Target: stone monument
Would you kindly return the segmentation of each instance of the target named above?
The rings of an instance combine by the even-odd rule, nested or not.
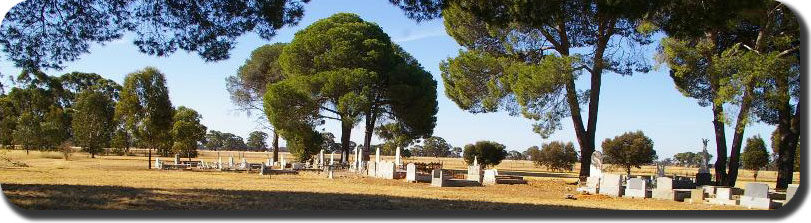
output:
[[[710,185],[711,183],[711,179],[712,177],[709,171],[709,166],[708,162],[709,162],[707,147],[709,140],[707,139],[702,139],[703,147],[701,158],[702,159],[700,165],[698,173],[696,175],[696,180],[695,182],[697,186]]]
[[[597,151],[595,151],[591,156],[590,175],[588,176],[595,177],[602,177],[602,172],[603,164],[602,159],[603,161],[603,156],[601,152]]]

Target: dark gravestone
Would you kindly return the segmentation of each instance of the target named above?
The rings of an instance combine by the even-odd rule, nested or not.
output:
[[[695,184],[698,186],[711,185],[712,182],[711,181],[712,175],[709,173],[697,173],[696,176]]]

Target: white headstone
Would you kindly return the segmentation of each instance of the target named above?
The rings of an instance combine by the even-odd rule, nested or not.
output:
[[[232,156],[230,157],[229,158],[229,167],[232,167],[234,164],[234,157]]]
[[[482,180],[482,184],[485,185],[493,185],[497,184],[497,180],[496,178],[498,175],[498,171],[495,169],[487,169],[489,170],[484,170],[484,175]]]
[[[375,162],[379,163],[380,161],[380,148],[378,148],[380,147],[376,148],[375,157]]]
[[[330,155],[330,160],[329,165],[334,165],[334,158],[335,152],[333,151]]]
[[[622,195],[621,184],[621,176],[614,174],[603,174],[602,179],[600,183],[600,187],[599,194],[602,194],[614,197],[619,197]]]
[[[401,158],[401,148],[399,147],[396,148],[395,158],[395,162],[397,166],[401,166],[402,165]]]
[[[180,163],[180,158],[179,154],[175,154],[174,160],[174,164],[177,165],[181,164]]]
[[[472,165],[476,166],[477,164],[478,166],[477,156],[474,156],[474,160]]]
[[[324,150],[322,150],[324,149],[320,150],[319,155],[319,163],[318,161],[319,166],[323,166],[324,164]]]
[[[625,191],[625,197],[642,198],[646,198],[647,196],[646,184],[645,180],[638,178],[632,178],[627,181],[627,187]]]
[[[744,195],[740,197],[740,205],[748,208],[769,209],[771,205],[771,199],[768,198],[769,192],[769,187],[767,184],[759,183],[746,183],[745,188]]]
[[[162,169],[162,161],[161,163],[160,158],[156,158],[155,161],[155,168],[158,169]]]
[[[603,161],[603,156],[601,152],[597,151],[596,151],[592,154],[591,159],[590,172],[590,176],[597,177],[602,177],[602,171],[603,165],[602,159]]]
[[[416,167],[414,163],[409,163],[406,167],[406,181],[409,182],[417,182],[416,171]]]
[[[665,164],[663,163],[659,163],[656,165],[657,169],[657,177],[664,177],[665,175]]]

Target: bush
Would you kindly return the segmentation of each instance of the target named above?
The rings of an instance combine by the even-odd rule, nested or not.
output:
[[[638,131],[634,132],[628,132],[610,139],[605,139],[602,144],[605,163],[619,165],[625,168],[627,174],[630,175],[631,171],[631,167],[641,168],[641,165],[651,164],[657,157],[656,152],[653,148],[653,143],[651,139],[644,135],[643,131]]]
[[[489,141],[479,141],[474,144],[469,144],[464,147],[464,159],[467,164],[472,165],[475,156],[479,164],[484,168],[495,166],[501,163],[501,161],[505,159],[507,155],[506,146],[495,142]]]
[[[549,169],[556,172],[563,171],[572,171],[576,162],[578,161],[578,152],[576,151],[572,142],[565,143],[557,141],[552,142],[547,144],[543,144],[541,150],[532,156],[532,161],[539,166],[545,166]]]

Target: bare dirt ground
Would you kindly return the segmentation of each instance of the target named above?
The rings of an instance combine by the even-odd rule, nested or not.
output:
[[[255,174],[212,171],[147,170],[146,157],[134,156],[100,156],[91,160],[87,154],[76,153],[66,162],[58,152],[31,152],[2,150],[4,156],[28,166],[23,168],[0,160],[0,185],[9,202],[26,209],[97,209],[158,210],[403,210],[534,210],[589,209],[664,210],[719,210],[742,209],[737,207],[695,204],[647,199],[633,199],[578,195],[576,200],[565,199],[565,194],[575,194],[574,173],[550,173],[530,165],[522,166],[521,161],[508,161],[498,167],[500,172],[524,173],[529,179],[528,185],[499,185],[480,187],[450,188],[436,188],[424,183],[407,183],[400,180],[385,180],[364,177],[349,173],[339,173],[334,180],[317,173],[304,173],[297,175],[284,175],[262,176]],[[262,162],[267,158],[267,153],[244,153],[249,162]],[[202,152],[202,160],[213,161],[217,159],[216,153]],[[446,167],[462,166],[461,159],[456,159],[457,165],[447,159]],[[232,154],[220,153],[224,159]],[[435,158],[419,158],[421,162]],[[235,158],[240,156],[234,151]]]

